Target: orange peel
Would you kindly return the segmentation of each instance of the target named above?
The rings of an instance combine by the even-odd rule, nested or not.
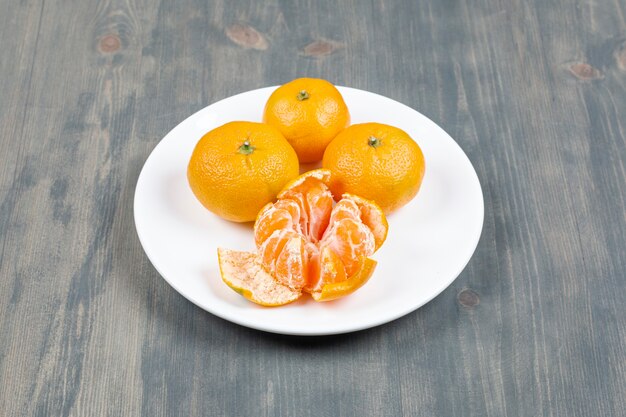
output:
[[[270,307],[288,304],[298,299],[302,295],[301,291],[296,291],[288,287],[281,284],[264,269],[257,254],[253,252],[236,251],[222,248],[218,248],[218,261],[222,280],[232,289],[247,299],[257,304]]]
[[[366,258],[362,268],[354,275],[343,281],[323,285],[321,291],[315,292],[310,292],[313,299],[320,302],[325,301],[329,301],[344,297],[351,294],[364,285],[372,276],[378,262],[370,258]]]

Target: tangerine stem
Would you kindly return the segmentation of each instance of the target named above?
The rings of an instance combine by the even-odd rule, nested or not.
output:
[[[377,138],[373,136],[370,136],[368,140],[368,145],[373,147],[375,148],[379,147],[382,143],[381,139]]]
[[[298,93],[297,98],[299,101],[303,101],[309,98],[309,94],[306,90],[302,90]]]
[[[253,153],[256,148],[252,146],[248,140],[244,141],[242,145],[239,147],[238,152],[245,155],[249,155],[249,154]]]

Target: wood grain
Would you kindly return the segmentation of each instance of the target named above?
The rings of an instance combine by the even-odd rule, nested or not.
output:
[[[301,415],[306,416],[626,416],[626,30],[626,1],[435,1],[261,2],[122,0],[68,2],[0,0],[0,40],[0,155],[0,346],[0,415],[15,416],[251,416]],[[354,334],[321,338],[297,338],[265,334],[230,324],[193,306],[167,285],[149,263],[133,230],[132,199],[139,170],[150,152],[167,131],[196,110],[235,93],[284,82],[300,76],[312,76],[390,96],[426,114],[451,134],[472,160],[483,186],[486,210],[483,236],[473,259],[452,286],[423,308],[390,324]]]

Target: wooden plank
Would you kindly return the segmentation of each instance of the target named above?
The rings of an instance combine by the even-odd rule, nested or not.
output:
[[[12,8],[11,13],[0,14],[0,39],[2,39],[3,51],[0,55],[0,137],[0,155],[4,156],[0,169],[0,278],[0,328],[9,334],[8,314],[13,302],[22,290],[22,283],[16,276],[12,259],[6,253],[13,243],[6,238],[14,227],[13,219],[16,213],[16,202],[21,191],[32,186],[33,176],[24,166],[24,150],[29,140],[24,134],[25,114],[32,108],[28,94],[33,74],[33,65],[38,49],[43,2],[32,2]],[[14,378],[18,378],[22,375],[6,359],[13,337],[0,337],[0,376],[10,375]],[[8,410],[12,403],[10,385],[5,383],[0,388],[0,410]]]
[[[113,318],[101,306],[108,302],[102,294],[115,285],[115,279],[127,279],[127,275],[113,273],[113,234],[123,220],[132,221],[124,203],[131,201],[131,190],[122,191],[132,136],[139,70],[140,45],[136,17],[126,4],[99,3],[61,4],[47,2],[43,7],[37,53],[32,65],[32,79],[28,92],[29,102],[37,104],[24,117],[24,156],[17,162],[22,170],[30,174],[29,189],[22,189],[17,197],[7,233],[2,276],[11,277],[15,289],[3,315],[3,331],[11,335],[2,352],[5,378],[15,383],[4,385],[3,397],[11,409],[30,415],[102,414],[113,401],[119,414],[134,414],[140,401],[139,392],[123,389],[129,367],[116,358],[117,331],[130,336],[121,338],[123,346],[132,349],[140,335],[141,321],[132,319],[138,312],[131,303],[115,303],[116,320],[108,327],[102,325]],[[114,331],[101,336],[97,330],[106,328]],[[119,323],[128,324],[131,328],[120,328]],[[97,387],[113,387],[110,391]]]
[[[4,14],[0,19],[0,35],[3,40],[5,50],[13,52],[0,55],[0,73],[3,81],[0,85],[0,95],[4,98],[0,103],[0,135],[5,139],[0,142],[0,151],[2,155],[11,155],[0,167],[0,230],[5,234],[9,226],[9,222],[13,212],[16,195],[22,187],[28,187],[33,179],[26,169],[18,171],[18,161],[22,156],[22,150],[29,139],[23,136],[24,122],[24,116],[27,112],[30,104],[28,98],[24,91],[29,91],[32,78],[32,69],[36,54],[39,39],[42,4],[33,2],[22,7],[15,8],[11,14]],[[2,261],[5,243],[0,246],[0,259]]]

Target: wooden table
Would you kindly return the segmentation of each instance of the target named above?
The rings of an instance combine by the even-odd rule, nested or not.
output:
[[[7,416],[516,416],[625,416],[626,409],[626,1],[437,1],[318,2],[240,1],[0,1],[0,326],[0,415]],[[486,212],[483,234],[474,258],[453,285],[426,306],[390,324],[353,334],[319,338],[299,338],[267,334],[228,323],[192,305],[161,279],[144,254],[133,227],[133,193],[141,165],[164,134],[190,114],[219,99],[254,88],[282,83],[300,76],[312,76],[383,94],[417,109],[447,130],[472,160],[483,186]]]

